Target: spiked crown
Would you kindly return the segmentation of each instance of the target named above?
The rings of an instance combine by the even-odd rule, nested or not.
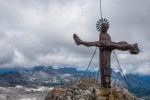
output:
[[[104,22],[105,23],[109,25],[109,23],[107,19],[106,18],[102,18],[98,20],[96,24],[96,27],[99,32],[101,30],[101,26]]]

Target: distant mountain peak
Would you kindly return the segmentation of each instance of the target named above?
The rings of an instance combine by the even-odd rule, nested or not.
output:
[[[33,70],[36,71],[40,71],[44,69],[46,67],[41,65],[39,66],[37,66],[33,67]]]
[[[48,69],[53,69],[53,67],[51,66],[47,66]]]
[[[79,73],[79,71],[77,69],[69,67],[62,67],[64,68],[60,68],[57,70],[61,73],[69,73],[70,74]]]

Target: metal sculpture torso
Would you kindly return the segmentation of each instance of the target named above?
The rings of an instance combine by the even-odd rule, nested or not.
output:
[[[100,55],[99,56],[100,60],[99,58],[100,62],[99,60],[100,66],[104,66],[102,67],[100,67],[101,78],[101,82],[104,88],[105,87],[110,88],[110,79],[111,81],[110,77],[111,73],[110,70],[111,72],[110,65],[111,51],[113,50],[109,49],[106,49],[99,47],[99,53]],[[111,41],[111,38],[108,33],[101,33],[99,39],[99,41]]]
[[[112,43],[111,38],[107,32],[107,31],[109,27],[108,23],[105,23],[101,25],[101,29],[100,34],[99,41],[91,42],[82,41],[75,33],[73,36],[75,41],[77,45],[84,45],[88,47],[91,46],[95,46],[99,47],[99,53],[100,71],[101,81],[101,85],[105,88],[110,88],[111,86],[110,87],[111,79],[111,60],[110,62],[111,56],[111,51],[115,49],[122,50],[122,51],[129,50],[131,54],[137,54],[139,53],[139,49],[137,44],[132,44],[134,45],[128,44],[129,43],[123,41],[121,42],[113,42]]]

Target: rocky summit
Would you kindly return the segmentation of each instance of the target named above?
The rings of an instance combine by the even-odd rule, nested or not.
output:
[[[113,84],[111,88],[108,88],[106,89],[100,86],[101,85],[96,83],[98,83],[96,79],[83,79],[80,81],[75,81],[66,83],[64,86],[60,87],[58,86],[53,88],[48,94],[45,99],[46,100],[143,100],[141,99],[140,99],[134,96],[128,92],[128,90],[118,85]]]

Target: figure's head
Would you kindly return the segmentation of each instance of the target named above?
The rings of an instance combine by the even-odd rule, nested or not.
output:
[[[98,20],[96,26],[98,31],[104,32],[108,32],[107,31],[109,27],[109,23],[107,19],[103,18],[101,18],[100,20],[99,18],[99,22]]]
[[[109,24],[107,23],[102,23],[101,26],[101,32],[105,32],[103,33],[107,32],[108,28],[109,28]]]

